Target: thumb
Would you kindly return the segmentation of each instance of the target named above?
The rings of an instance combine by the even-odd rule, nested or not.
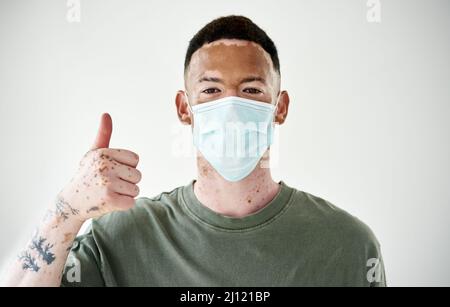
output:
[[[101,119],[100,124],[95,141],[91,149],[108,148],[109,146],[110,141],[112,132],[112,121],[111,116],[107,113],[103,113]]]

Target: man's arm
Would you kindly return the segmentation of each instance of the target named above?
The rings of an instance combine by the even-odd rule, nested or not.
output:
[[[60,286],[62,275],[69,251],[75,238],[83,223],[90,218],[96,218],[113,211],[130,209],[134,204],[134,198],[140,193],[137,184],[141,178],[141,174],[136,168],[138,161],[138,156],[133,152],[122,149],[108,149],[112,130],[112,120],[108,114],[103,114],[100,126],[94,146],[81,160],[79,170],[72,180],[57,196],[55,203],[51,205],[45,217],[25,248],[19,254],[7,273],[3,282],[4,286]]]

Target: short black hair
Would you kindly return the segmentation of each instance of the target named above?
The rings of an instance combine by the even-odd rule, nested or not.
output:
[[[184,70],[186,72],[191,60],[193,54],[205,44],[213,42],[222,39],[236,39],[250,41],[259,44],[270,56],[275,70],[280,74],[280,66],[277,49],[274,43],[264,30],[263,30],[248,18],[243,16],[232,15],[218,18],[205,25],[200,31],[199,30],[190,41],[185,57]]]

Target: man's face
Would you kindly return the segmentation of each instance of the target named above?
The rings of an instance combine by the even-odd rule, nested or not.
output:
[[[280,79],[279,74],[275,71],[269,54],[259,45],[249,41],[224,39],[205,45],[193,54],[185,76],[185,84],[190,102],[194,105],[200,103],[217,99],[229,96],[236,96],[266,102],[274,102],[278,94]]]

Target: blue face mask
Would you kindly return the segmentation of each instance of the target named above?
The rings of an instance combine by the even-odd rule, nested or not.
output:
[[[263,155],[273,141],[274,117],[275,106],[268,103],[233,96],[195,105],[191,107],[189,103],[190,109],[193,115],[193,137],[194,145],[217,172],[226,180],[234,182],[244,179],[254,170]]]

